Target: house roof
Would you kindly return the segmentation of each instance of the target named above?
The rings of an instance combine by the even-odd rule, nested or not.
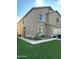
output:
[[[31,10],[26,14],[24,14],[26,15],[22,17],[22,18],[18,23],[26,16],[33,10],[35,9],[39,9],[48,8],[52,10],[53,12],[53,9],[49,6],[45,6],[47,7],[35,7],[31,8]],[[58,11],[54,11],[57,13],[58,13],[59,16],[61,16]]]
[[[60,13],[56,10],[55,12],[61,17]]]

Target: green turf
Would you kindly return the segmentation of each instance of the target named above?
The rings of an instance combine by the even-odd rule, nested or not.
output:
[[[17,56],[21,56],[23,57],[17,57],[17,59],[61,59],[61,41],[57,40],[52,41],[38,44],[34,45],[28,43],[20,39],[17,39]],[[27,57],[24,57],[22,56],[26,56]]]

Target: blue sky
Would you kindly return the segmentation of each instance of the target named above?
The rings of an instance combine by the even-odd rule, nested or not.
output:
[[[60,0],[17,0],[17,16],[19,20],[29,11],[32,7],[37,7],[46,6],[50,6],[55,10],[56,10],[60,13],[61,13],[60,8],[61,7],[60,4]]]

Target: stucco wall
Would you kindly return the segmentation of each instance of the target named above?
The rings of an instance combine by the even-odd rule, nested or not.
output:
[[[54,25],[60,27],[61,27],[61,17],[55,12],[53,12],[49,14],[49,24]],[[58,17],[59,21],[60,22],[56,22]]]
[[[49,24],[54,26],[50,29],[52,30],[51,33],[52,36],[58,33],[61,33],[61,17],[55,12],[51,13],[49,15]],[[59,20],[59,22],[57,22],[57,17]]]
[[[24,32],[23,27],[24,29],[24,25],[22,20],[21,23],[20,21],[17,25],[17,34],[23,36]]]

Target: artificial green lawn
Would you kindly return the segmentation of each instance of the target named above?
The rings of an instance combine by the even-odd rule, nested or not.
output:
[[[17,39],[17,56],[28,56],[26,57],[17,57],[17,59],[61,59],[61,41],[57,40],[52,41],[38,44],[34,45],[28,43],[20,39]]]

